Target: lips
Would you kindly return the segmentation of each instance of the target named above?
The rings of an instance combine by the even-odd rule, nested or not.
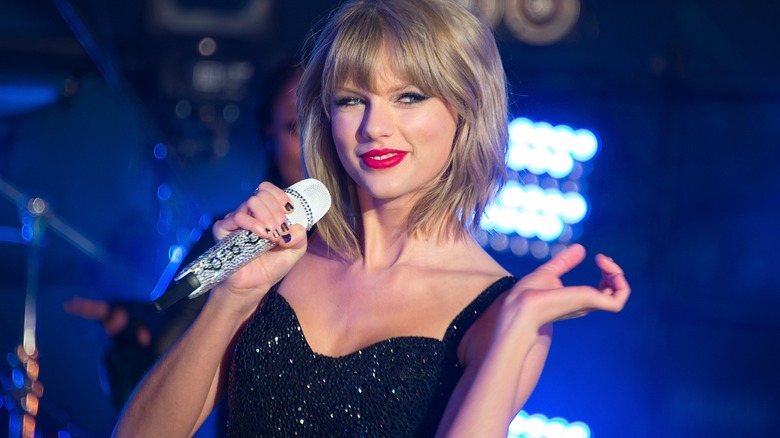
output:
[[[366,166],[373,169],[384,169],[396,166],[404,159],[408,152],[389,149],[378,149],[376,150],[372,150],[360,155],[360,157]]]

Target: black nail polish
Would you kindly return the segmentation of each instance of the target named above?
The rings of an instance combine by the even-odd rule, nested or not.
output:
[[[288,201],[285,205],[285,209],[289,212],[293,211],[293,205],[290,203]]]
[[[265,228],[265,232],[268,234],[271,234],[271,230],[267,228]]]
[[[272,237],[279,238],[280,236],[280,232],[279,234],[278,230],[274,230],[272,235],[274,236]]]
[[[289,228],[287,224],[286,223],[282,223],[281,226],[281,231],[285,233],[289,231]]]
[[[291,236],[290,234],[286,234],[282,236],[282,237],[285,243],[289,243],[291,240]]]

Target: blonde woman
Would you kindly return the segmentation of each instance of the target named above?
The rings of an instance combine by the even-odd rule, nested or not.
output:
[[[143,381],[116,427],[116,436],[192,436],[222,394],[227,393],[230,407],[229,436],[423,436],[506,437],[508,425],[536,386],[549,348],[552,322],[596,310],[621,311],[630,291],[620,267],[604,255],[594,258],[603,275],[599,286],[563,286],[560,277],[585,259],[584,248],[575,244],[521,279],[514,278],[475,242],[471,235],[485,207],[503,183],[507,137],[507,103],[503,68],[491,31],[456,2],[445,0],[369,0],[344,3],[331,17],[316,37],[298,92],[298,114],[307,173],[327,185],[334,203],[309,240],[302,226],[285,225],[287,194],[269,183],[213,228],[217,239],[237,229],[248,229],[279,244],[216,287],[194,325]]]

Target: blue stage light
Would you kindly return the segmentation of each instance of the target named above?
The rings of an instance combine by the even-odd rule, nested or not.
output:
[[[183,245],[172,245],[169,249],[168,254],[170,263],[180,263],[183,258],[185,252]]]
[[[156,159],[161,160],[167,157],[168,151],[168,149],[166,145],[162,143],[157,143],[154,148],[154,155]]]
[[[170,199],[172,194],[172,190],[170,186],[166,184],[161,184],[158,188],[157,192],[157,196],[160,201],[166,201]]]
[[[576,130],[566,125],[555,125],[545,122],[535,122],[525,118],[517,118],[509,124],[509,145],[506,159],[510,180],[498,195],[494,203],[488,206],[482,219],[482,232],[478,233],[477,238],[483,246],[502,251],[509,248],[516,255],[531,254],[538,258],[545,258],[572,242],[579,232],[573,229],[587,217],[590,205],[582,190],[583,165],[597,154],[599,147],[597,136],[593,132],[583,129]]]
[[[589,427],[584,423],[579,421],[570,423],[561,417],[549,418],[541,414],[536,414],[530,415],[524,411],[520,411],[510,424],[507,437],[510,438],[590,438],[591,434]]]

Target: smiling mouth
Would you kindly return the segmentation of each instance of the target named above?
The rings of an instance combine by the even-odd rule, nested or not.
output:
[[[367,155],[367,158],[374,160],[384,160],[398,155],[398,153],[396,152],[390,152],[392,153],[388,153],[380,155]]]
[[[364,164],[368,167],[374,169],[383,169],[395,166],[403,160],[407,154],[407,152],[401,151],[379,150],[375,150],[362,155],[361,158]]]

